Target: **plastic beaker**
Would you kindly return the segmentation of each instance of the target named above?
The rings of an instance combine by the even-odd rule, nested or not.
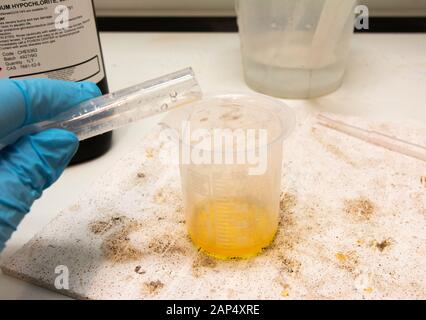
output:
[[[242,56],[245,78],[248,85],[259,92],[282,98],[311,98],[320,96],[333,92],[341,85],[347,62],[354,25],[354,8],[357,0],[236,0],[236,7],[242,51]]]
[[[217,96],[201,100],[193,104],[193,110],[184,125],[180,141],[180,166],[186,216],[186,222],[190,237],[196,246],[208,254],[217,258],[245,258],[253,256],[260,252],[272,242],[278,228],[283,145],[283,141],[293,129],[295,122],[293,111],[280,101],[261,95],[234,95]]]

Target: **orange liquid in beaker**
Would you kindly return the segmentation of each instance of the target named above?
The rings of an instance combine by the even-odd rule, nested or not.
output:
[[[249,202],[234,198],[231,202],[229,199],[225,201],[213,200],[194,208],[187,220],[188,228],[190,236],[195,245],[211,256],[221,259],[240,258],[248,258],[256,255],[271,244],[277,231],[278,225],[278,213],[273,214],[262,207]]]

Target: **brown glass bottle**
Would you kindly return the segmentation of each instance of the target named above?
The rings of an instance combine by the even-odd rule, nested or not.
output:
[[[85,140],[81,141],[79,148],[77,152],[71,161],[71,165],[81,163],[90,160],[94,159],[103,155],[111,148],[112,142],[112,132],[110,132]],[[108,93],[108,87],[106,78],[97,84],[103,93]]]
[[[79,148],[76,154],[72,160],[70,164],[76,164],[90,160],[99,157],[103,155],[111,148],[112,142],[112,132],[107,132],[107,133],[85,140],[81,141]],[[97,84],[103,94],[109,93],[109,89],[108,84],[106,73],[105,72],[105,77],[100,81]],[[96,39],[99,44],[99,48],[103,67],[105,71],[102,49],[96,23]],[[96,17],[93,1],[92,0],[93,16]]]
[[[43,1],[29,1],[1,0],[0,9],[0,35],[2,39],[0,43],[0,78],[19,79],[44,78],[78,82],[89,81],[96,83],[104,95],[109,91],[97,26],[93,0]],[[101,156],[111,147],[112,133],[106,134],[81,142],[80,148],[71,163],[77,163],[85,161]]]

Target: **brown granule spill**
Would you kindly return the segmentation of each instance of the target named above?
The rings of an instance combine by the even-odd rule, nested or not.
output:
[[[294,218],[294,211],[297,204],[297,197],[294,193],[286,192],[281,194],[280,209],[280,225],[278,233],[274,241],[269,249],[269,253],[281,272],[292,275],[295,275],[299,273],[301,267],[301,263],[292,257],[290,257],[295,246],[301,241],[302,233],[307,231],[300,230]]]
[[[142,256],[142,251],[132,245],[129,236],[132,233],[140,229],[141,225],[136,221],[132,219],[127,222],[116,232],[107,237],[102,244],[101,248],[103,255],[106,259],[116,263],[120,263],[132,261],[137,260]]]
[[[283,229],[286,234],[288,232],[286,230],[290,227],[294,225],[294,220],[292,215],[294,214],[294,210],[297,204],[297,198],[294,194],[286,192],[281,194],[280,207],[280,218],[279,225],[282,227],[279,229]]]
[[[287,284],[282,284],[281,287],[282,285],[282,289],[281,296],[286,298],[289,297],[290,293],[290,286]]]
[[[180,190],[176,190],[172,188],[162,188],[158,190],[157,190],[153,196],[152,195],[152,200],[154,203],[159,205],[164,204],[169,204],[170,206],[174,205],[173,206],[175,210],[167,217],[174,218],[175,218],[181,215],[183,210],[182,201],[182,197],[181,192]]]
[[[214,269],[217,265],[217,261],[210,257],[200,252],[199,252],[193,261],[192,267],[193,273],[196,277],[202,276],[201,275],[204,269]]]
[[[358,264],[358,257],[355,252],[351,251],[349,252],[337,252],[335,255],[336,260],[338,261],[339,267],[346,270],[350,272],[354,272],[355,269]]]
[[[290,293],[289,288],[285,288],[287,289],[283,289],[283,291],[281,293],[282,296],[285,297],[289,297]]]
[[[160,290],[164,287],[164,283],[160,282],[162,281],[156,280],[158,281],[152,281],[144,283],[144,287],[148,292],[150,294],[157,294],[159,290]]]
[[[148,245],[149,249],[155,253],[160,254],[168,253],[169,254],[185,254],[186,250],[182,247],[176,244],[177,240],[176,239],[172,239],[169,235],[163,235],[163,236],[156,238],[154,238]]]
[[[176,213],[180,214],[184,213],[184,208],[182,204],[178,204],[176,208],[175,207]]]
[[[370,200],[368,198],[360,197],[360,198],[348,200],[345,201],[345,206],[344,211],[349,215],[357,217],[360,217],[367,220],[371,218],[375,212],[376,211],[376,207],[374,203]]]
[[[326,151],[332,154],[336,157],[342,160],[350,165],[354,167],[356,167],[356,165],[348,155],[343,152],[340,148],[335,145],[328,142],[324,139],[323,135],[319,132],[317,128],[313,127],[312,129],[312,133],[315,139],[323,146]]]
[[[344,253],[338,252],[337,254],[336,252],[336,256],[335,254],[337,260],[340,262],[346,262],[348,258],[347,257]]]
[[[294,274],[299,273],[301,267],[301,263],[299,261],[292,259],[284,257],[282,257],[281,260],[281,266],[280,270],[290,274]]]
[[[145,178],[146,177],[145,173],[141,172],[139,172],[138,174],[137,172],[137,177],[141,179]]]
[[[372,242],[372,246],[376,247],[380,252],[382,252],[387,248],[391,246],[393,242],[391,239],[386,239],[380,242],[374,241]]]
[[[138,274],[142,274],[141,275],[146,273],[147,272],[141,269],[143,268],[139,265],[137,266],[136,266],[134,271]]]
[[[95,221],[89,224],[89,229],[93,234],[98,235],[102,235],[109,231],[116,226],[121,224],[125,221],[125,217],[121,216],[115,216],[101,220]]]
[[[426,176],[422,176],[420,179],[420,182],[422,185],[423,186],[426,188]]]
[[[369,287],[363,289],[364,293],[369,294],[370,294],[375,290],[373,288]]]
[[[154,196],[154,202],[158,204],[163,204],[166,200],[166,196],[163,190],[159,190]]]
[[[217,265],[217,263],[213,258],[203,255],[201,259],[198,260],[198,262],[199,266],[204,267],[211,268],[215,268]]]
[[[155,149],[151,148],[147,148],[146,151],[146,157],[149,159],[153,159],[155,157],[156,153]]]
[[[295,207],[297,203],[297,199],[295,195],[290,193],[283,193],[281,194],[280,207],[281,213],[282,215],[287,214],[292,214]]]
[[[358,247],[362,247],[364,245],[365,241],[361,239],[360,239],[356,241],[356,243]]]

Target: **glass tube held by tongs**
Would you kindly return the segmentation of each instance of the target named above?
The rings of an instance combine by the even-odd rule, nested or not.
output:
[[[110,131],[147,117],[162,113],[202,98],[202,93],[191,67],[182,70],[112,93],[88,100],[49,120],[26,126],[17,130],[4,138],[0,138],[0,150],[16,141],[21,137],[28,134],[39,132],[46,129],[55,128],[65,129],[76,134],[81,141]]]

